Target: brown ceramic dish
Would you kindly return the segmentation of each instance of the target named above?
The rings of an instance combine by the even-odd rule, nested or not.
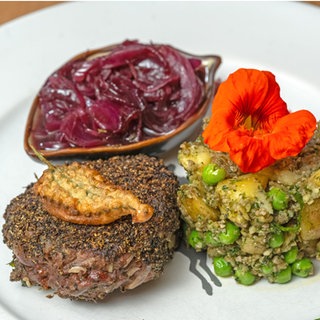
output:
[[[162,152],[166,149],[171,148],[179,144],[190,136],[194,130],[201,125],[202,119],[208,109],[216,88],[215,75],[217,69],[221,63],[221,57],[216,55],[208,55],[202,56],[194,55],[178,50],[182,54],[189,58],[193,58],[201,60],[201,64],[196,71],[203,83],[205,95],[197,112],[190,117],[174,131],[164,135],[135,143],[123,145],[110,145],[87,148],[77,147],[70,147],[62,149],[52,150],[47,149],[41,150],[37,150],[48,159],[77,158],[94,158],[119,154],[124,154],[140,152],[157,153],[157,151]],[[24,137],[24,148],[27,154],[36,159],[38,159],[31,147],[32,143],[32,131],[37,114],[39,99],[37,94],[32,104],[27,120]],[[103,55],[107,55],[116,45],[106,47],[84,52],[74,57],[70,61],[76,60],[81,58],[90,59],[97,56]]]

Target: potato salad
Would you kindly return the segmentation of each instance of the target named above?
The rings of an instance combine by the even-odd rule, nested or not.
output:
[[[313,260],[320,257],[320,167],[319,156],[320,148],[319,129],[317,129],[312,139],[297,156],[285,158],[255,173],[242,173],[226,153],[212,150],[204,142],[201,136],[193,142],[185,142],[180,146],[178,161],[187,173],[188,183],[181,185],[178,194],[178,203],[185,223],[184,234],[186,243],[197,251],[207,250],[208,256],[212,258],[214,271],[220,277],[234,277],[239,284],[251,285],[264,278],[271,283],[287,284],[295,277],[308,277],[314,273]]]

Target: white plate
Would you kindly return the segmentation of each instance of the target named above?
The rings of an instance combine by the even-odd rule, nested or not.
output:
[[[223,79],[231,72],[240,67],[253,67],[272,71],[277,77],[282,89],[282,96],[291,109],[309,108],[319,119],[320,113],[320,44],[319,40],[320,22],[320,9],[307,4],[289,2],[223,2],[80,2],[59,5],[16,20],[0,27],[0,137],[1,155],[0,178],[1,215],[12,198],[23,191],[24,187],[34,179],[34,173],[40,174],[44,167],[30,159],[23,151],[23,133],[27,115],[33,97],[48,75],[70,57],[88,48],[94,48],[128,39],[172,44],[186,51],[198,54],[220,54],[224,60],[217,75]],[[73,302],[58,298],[48,299],[43,292],[35,288],[24,288],[18,283],[9,282],[10,267],[6,264],[11,260],[11,252],[1,242],[0,249],[0,319],[4,320],[111,319],[143,319],[147,320],[168,319],[217,319],[221,320],[280,319],[315,319],[320,317],[320,272],[318,264],[315,276],[305,279],[296,279],[287,285],[272,285],[262,281],[251,287],[238,286],[232,279],[223,279],[221,288],[212,284],[213,294],[209,295],[202,289],[200,280],[188,270],[190,260],[179,252],[175,254],[173,261],[168,265],[161,279],[144,285],[133,291],[125,294],[114,294],[105,302],[96,304]],[[167,161],[174,162],[176,152],[172,152]],[[177,174],[182,175],[182,169],[177,169]]]

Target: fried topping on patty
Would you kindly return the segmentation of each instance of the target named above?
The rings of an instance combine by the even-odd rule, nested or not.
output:
[[[85,165],[74,162],[75,163],[58,166],[49,165],[49,168],[45,170],[40,178],[33,186],[35,193],[40,196],[44,208],[51,214],[63,220],[74,223],[95,225],[108,224],[116,220],[125,215],[132,215],[132,223],[139,223],[144,222],[150,219],[153,213],[153,209],[150,205],[141,203],[140,201],[133,193],[105,180],[98,171],[92,169]]]

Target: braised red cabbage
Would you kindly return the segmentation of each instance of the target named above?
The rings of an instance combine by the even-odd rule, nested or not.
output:
[[[106,145],[129,144],[169,133],[176,128],[197,111],[203,96],[203,84],[194,71],[200,64],[200,60],[188,58],[175,49],[168,45],[143,44],[133,41],[126,41],[112,49],[110,54],[96,57],[92,59],[79,59],[66,63],[49,77],[39,93],[39,115],[36,126],[33,131],[33,136],[36,146],[42,149],[57,149],[69,147],[90,147]]]

